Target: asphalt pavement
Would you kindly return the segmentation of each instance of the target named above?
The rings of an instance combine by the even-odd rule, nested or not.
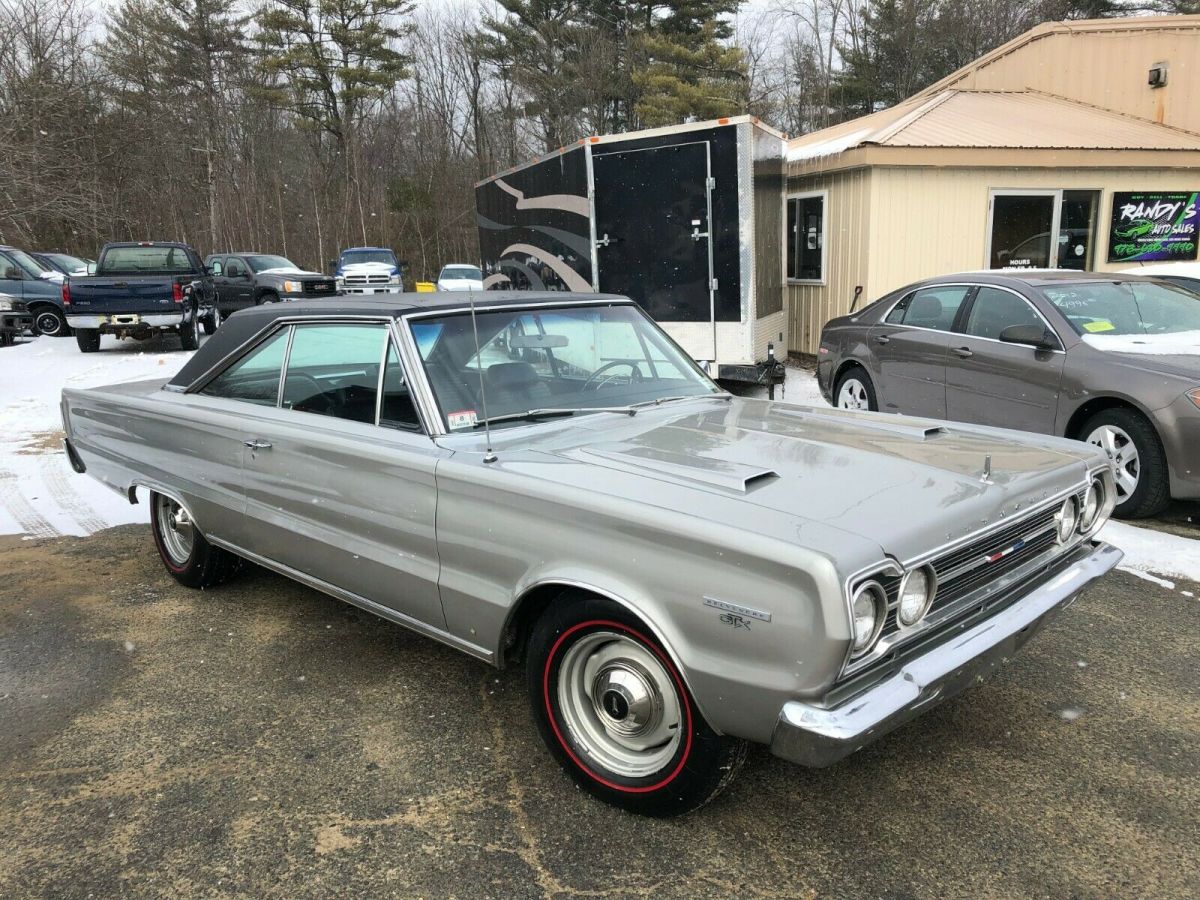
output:
[[[208,593],[186,590],[166,576],[145,526],[125,526],[86,538],[0,539],[0,897],[221,896],[523,897],[594,896],[717,897],[1200,896],[1200,665],[1200,585],[1177,584],[1174,591],[1117,571],[1062,614],[997,676],[827,771],[798,769],[756,748],[734,786],[700,813],[674,821],[649,821],[606,807],[577,790],[543,750],[528,712],[521,672],[496,670],[274,575],[257,570]]]

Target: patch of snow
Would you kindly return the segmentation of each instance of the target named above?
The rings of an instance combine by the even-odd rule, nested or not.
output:
[[[776,397],[790,403],[801,405],[820,407],[830,407],[828,403],[821,394],[816,381],[815,373],[807,369],[787,365],[785,372],[785,382],[783,386],[782,397],[777,390]]]
[[[1109,335],[1103,334],[1084,334],[1081,339],[1090,346],[1103,351],[1148,355],[1179,355],[1200,356],[1200,331],[1199,330],[1162,334]]]
[[[789,149],[787,155],[787,161],[792,162],[822,158],[840,153],[857,145],[874,131],[870,127],[807,145],[803,144]]]
[[[1121,549],[1126,554],[1121,568],[1134,574],[1153,572],[1160,576],[1167,576],[1200,583],[1200,540],[1187,538],[1130,525],[1124,522],[1110,521],[1099,532],[1099,538]],[[1175,588],[1174,583],[1160,578],[1148,578],[1166,587]]]

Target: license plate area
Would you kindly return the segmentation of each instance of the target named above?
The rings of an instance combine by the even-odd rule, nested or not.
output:
[[[136,325],[141,323],[141,317],[137,314],[122,314],[120,315],[113,315],[109,317],[109,323],[113,325]]]

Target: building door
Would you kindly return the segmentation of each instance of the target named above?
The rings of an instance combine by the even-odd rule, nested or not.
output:
[[[989,210],[989,268],[1065,268],[1084,270],[1092,267],[1098,192],[1087,190],[994,190],[991,195]]]
[[[657,321],[665,323],[708,323],[710,327],[696,330],[694,340],[687,340],[691,330],[676,330],[675,336],[694,359],[716,360],[715,302],[711,232],[712,187],[709,142],[701,141],[651,148],[592,153],[595,217],[596,290],[630,296]]]

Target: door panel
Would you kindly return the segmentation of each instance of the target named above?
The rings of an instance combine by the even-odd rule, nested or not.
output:
[[[703,141],[656,148],[593,154],[593,165],[599,290],[631,296],[658,322],[713,322],[712,257],[710,231],[709,142]],[[684,348],[696,358],[716,358],[711,339],[705,339],[702,345]],[[654,204],[656,214],[646,215],[646,203]]]
[[[946,371],[947,416],[953,420],[1046,433],[1053,433],[1065,354],[1021,345],[1001,343],[998,339],[1001,330],[1012,325],[1032,324],[1044,326],[1044,322],[1024,299],[1011,292],[982,286],[973,300],[964,324],[965,333],[952,335]]]

